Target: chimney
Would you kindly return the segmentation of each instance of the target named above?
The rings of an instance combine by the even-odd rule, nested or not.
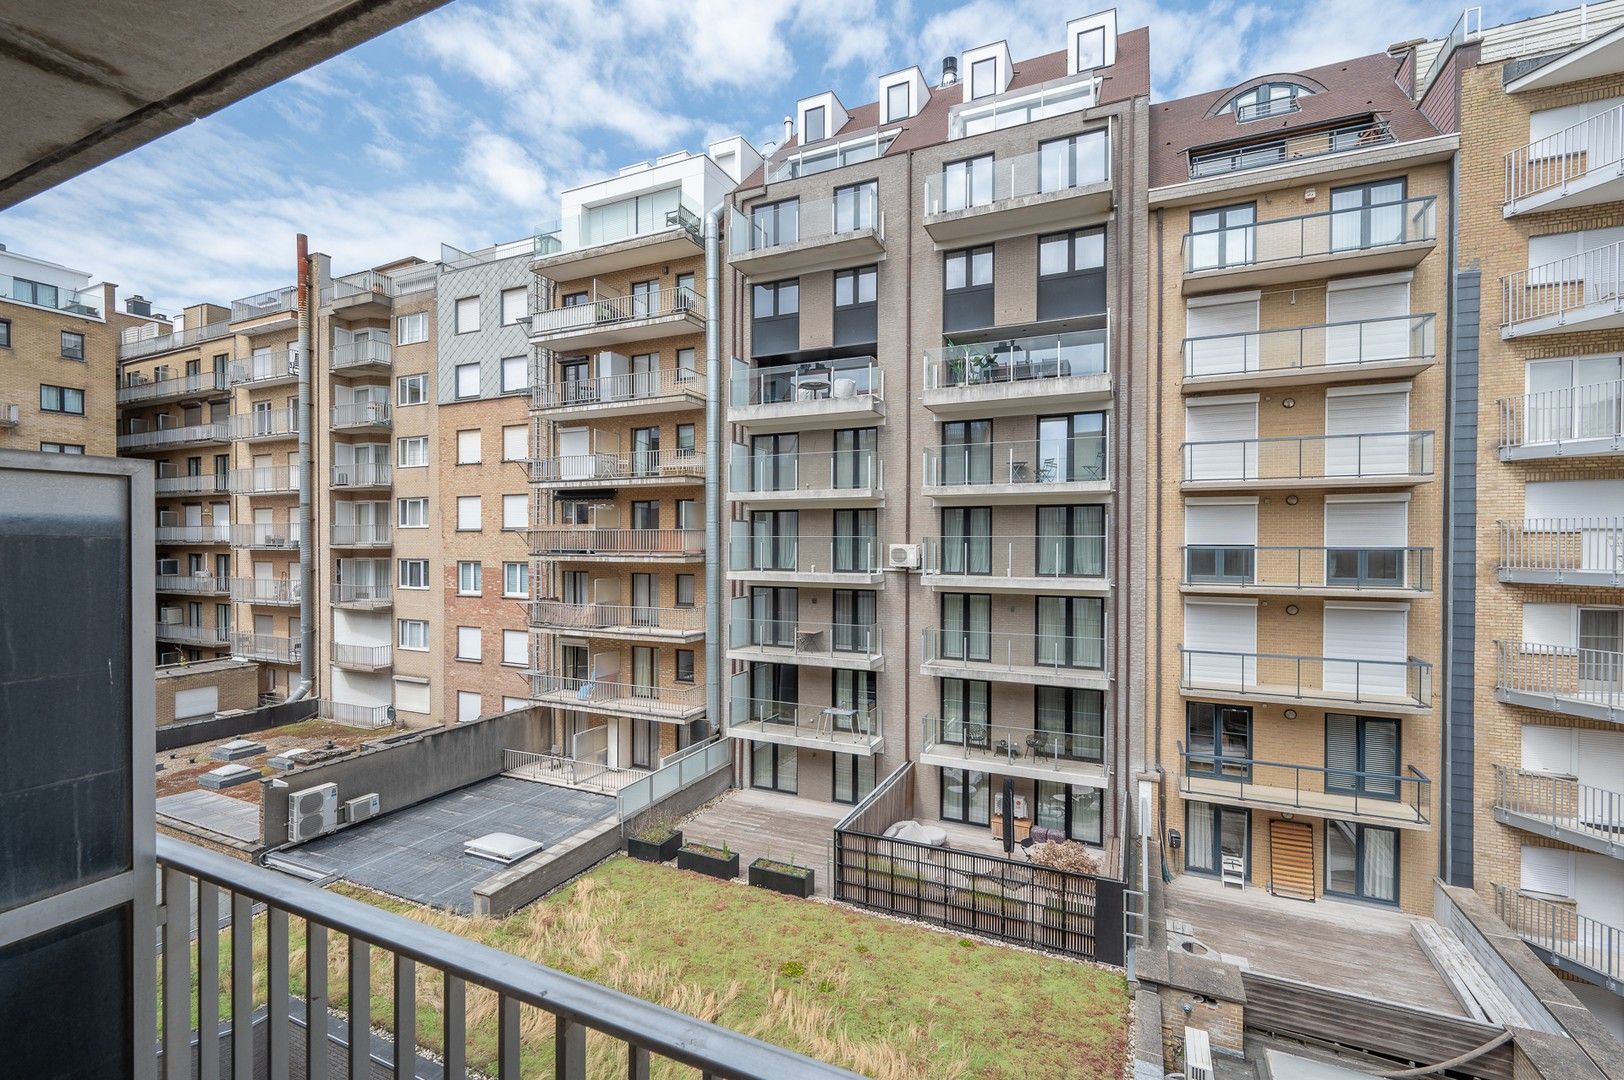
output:
[[[131,315],[143,317],[150,317],[152,313],[151,302],[137,293],[127,298],[126,303],[126,312]]]
[[[943,58],[940,86],[945,87],[955,85],[958,80],[958,72],[957,59],[954,55]]]
[[[784,141],[786,146],[794,136],[794,123],[791,117],[786,116],[783,121],[784,129]]]

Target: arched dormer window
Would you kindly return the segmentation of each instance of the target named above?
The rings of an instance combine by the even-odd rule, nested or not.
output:
[[[1253,86],[1232,98],[1222,111],[1235,113],[1238,123],[1258,119],[1296,110],[1298,97],[1312,94],[1314,90],[1300,83],[1287,81],[1270,81]]]

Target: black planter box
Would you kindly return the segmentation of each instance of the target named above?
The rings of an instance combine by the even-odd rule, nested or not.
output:
[[[680,869],[695,871],[722,880],[732,880],[739,875],[739,854],[733,851],[725,858],[711,855],[705,852],[682,846],[676,853],[677,864]]]
[[[635,859],[648,862],[661,863],[669,862],[676,857],[683,841],[682,831],[676,831],[659,844],[634,837],[628,837],[626,842],[628,854]]]
[[[813,895],[815,883],[815,871],[807,867],[804,874],[789,873],[762,864],[763,860],[757,860],[748,867],[748,880],[750,885],[760,887],[786,895],[802,898],[809,898]]]

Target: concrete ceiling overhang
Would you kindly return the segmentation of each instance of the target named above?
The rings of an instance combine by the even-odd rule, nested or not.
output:
[[[446,0],[182,0],[8,0],[0,9],[0,94],[7,106],[0,124],[0,209],[8,207],[441,6]]]

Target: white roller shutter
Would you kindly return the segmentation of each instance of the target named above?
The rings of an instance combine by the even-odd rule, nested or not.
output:
[[[1256,684],[1256,604],[1248,602],[1216,602],[1187,599],[1185,603],[1184,648],[1194,654],[1185,656],[1186,678],[1190,687],[1212,689],[1238,689]]]
[[[1570,649],[1576,648],[1575,606],[1570,604],[1552,603],[1524,603],[1522,611],[1522,639],[1525,644]]]
[[[1380,697],[1402,698],[1406,696],[1407,670],[1402,663],[1407,660],[1407,608],[1381,605],[1344,606],[1328,604],[1325,609],[1323,626],[1324,688],[1329,694],[1362,700]],[[1381,663],[1356,663],[1352,661],[1377,661]]]
[[[1186,375],[1193,376],[1234,373],[1257,370],[1259,363],[1258,315],[1260,299],[1255,292],[1241,297],[1227,297],[1188,301],[1186,338],[1188,338]]]
[[[1402,475],[1409,471],[1408,388],[1382,387],[1339,392],[1335,389],[1327,393],[1325,428],[1327,436],[1325,451],[1325,467],[1327,476]]]
[[[1407,500],[1341,500],[1329,496],[1325,506],[1324,546],[1331,548],[1402,548],[1408,545]]]
[[[1620,807],[1624,805],[1624,731],[1578,730],[1576,734],[1575,770],[1581,787],[1579,815],[1583,821],[1607,828],[1616,828]]]
[[[1573,881],[1574,875],[1573,852],[1563,849],[1539,847],[1525,845],[1521,848],[1520,871],[1520,888],[1525,891],[1563,897],[1573,897]]]
[[[400,711],[427,714],[430,710],[430,684],[425,681],[410,681],[398,678],[394,682],[395,707]]]
[[[1529,771],[1574,776],[1576,769],[1576,729],[1563,727],[1525,724],[1521,730],[1522,754],[1521,767]]]
[[[212,685],[177,691],[174,701],[174,713],[176,721],[214,715],[218,710],[218,686]]]
[[[1258,404],[1255,395],[1244,399],[1227,398],[1205,402],[1195,401],[1186,404],[1186,439],[1192,445],[1187,448],[1186,475],[1188,480],[1241,479],[1255,477],[1257,473]]]
[[[1405,280],[1395,281],[1385,280],[1361,284],[1357,279],[1342,287],[1335,281],[1327,287],[1327,315],[1326,364],[1346,364],[1408,358],[1412,355],[1409,330],[1410,298],[1407,275]]]
[[[1238,547],[1255,546],[1257,542],[1257,503],[1255,499],[1244,502],[1191,500],[1185,506],[1185,542],[1191,546],[1231,546]]]
[[[1580,535],[1580,568],[1587,571],[1624,572],[1624,547],[1620,533],[1620,515],[1624,515],[1624,479],[1530,482],[1526,484],[1525,527],[1531,531],[1577,531]]]
[[[1580,852],[1573,853],[1574,867],[1573,894],[1578,914],[1607,926],[1617,928],[1624,925],[1624,864],[1601,854]],[[1620,945],[1614,944],[1611,949],[1616,959]]]
[[[1600,164],[1617,161],[1621,155],[1616,125],[1603,122],[1588,125],[1583,122],[1614,110],[1624,103],[1624,98],[1614,97],[1532,112],[1529,123],[1529,141],[1541,144],[1530,148],[1530,157],[1538,160],[1588,153],[1591,163]]]

